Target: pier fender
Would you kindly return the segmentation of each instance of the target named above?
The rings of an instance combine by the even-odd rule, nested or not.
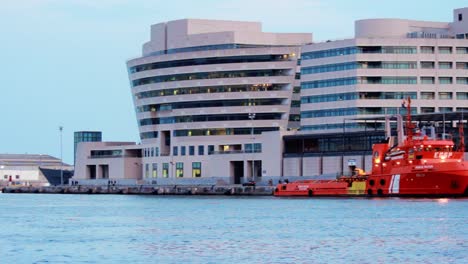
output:
[[[313,190],[309,189],[308,192],[308,196],[311,197],[314,195]]]

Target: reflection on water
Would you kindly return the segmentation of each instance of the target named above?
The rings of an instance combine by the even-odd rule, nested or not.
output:
[[[0,201],[0,263],[40,263],[51,262],[74,263],[78,262],[131,263],[341,263],[466,263],[468,235],[466,224],[468,213],[468,200],[462,199],[291,199],[268,197],[221,197],[119,196],[57,195],[37,194],[0,194]]]

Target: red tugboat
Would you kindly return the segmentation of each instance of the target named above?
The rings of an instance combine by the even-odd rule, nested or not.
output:
[[[331,197],[348,196],[377,196],[381,197],[396,196],[448,197],[461,196],[468,196],[468,162],[464,160],[464,152],[465,148],[462,123],[459,124],[460,140],[460,145],[456,149],[454,142],[448,135],[442,134],[442,138],[437,138],[432,128],[430,137],[416,129],[411,120],[410,107],[411,101],[408,97],[407,102],[406,137],[402,134],[403,128],[401,116],[397,116],[398,132],[398,143],[393,147],[391,143],[389,118],[386,118],[386,130],[388,142],[373,145],[372,152],[372,170],[369,174],[359,170],[352,176],[343,176],[333,180],[307,180],[278,184],[274,192],[274,196],[327,196]]]

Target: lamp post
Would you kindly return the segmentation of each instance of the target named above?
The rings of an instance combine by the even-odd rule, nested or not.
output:
[[[60,163],[61,161],[60,168],[60,182],[62,186],[64,184],[63,175],[63,159],[62,142],[62,138],[63,126],[59,126],[60,136]]]
[[[254,171],[255,166],[254,163],[254,126],[253,121],[255,118],[256,113],[249,113],[249,115],[248,116],[251,121],[251,131],[252,141],[251,145],[252,157],[252,174],[251,176],[253,181],[255,180]]]

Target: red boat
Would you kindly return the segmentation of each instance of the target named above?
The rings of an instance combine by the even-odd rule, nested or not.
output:
[[[431,129],[430,136],[416,129],[411,120],[410,107],[411,101],[409,97],[407,101],[406,138],[403,134],[403,124],[401,116],[397,116],[398,132],[398,143],[392,146],[393,138],[390,133],[389,118],[386,118],[386,130],[388,142],[373,144],[372,169],[371,173],[366,173],[361,170],[355,171],[353,176],[342,176],[334,180],[307,180],[278,184],[274,192],[274,196],[328,196],[332,197],[343,196],[417,196],[430,197],[434,196],[443,197],[468,196],[468,162],[464,160],[464,148],[463,123],[459,123],[460,143],[457,147],[449,136],[444,134],[438,138],[435,134],[435,130]]]

